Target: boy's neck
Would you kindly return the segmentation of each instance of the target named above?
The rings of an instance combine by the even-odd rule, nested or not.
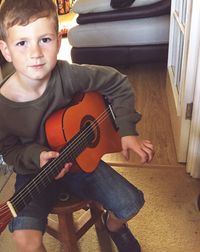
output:
[[[17,102],[25,102],[35,100],[37,99],[45,92],[50,76],[44,80],[32,80],[34,81],[28,80],[15,72],[3,85],[0,90],[2,95],[11,100]]]

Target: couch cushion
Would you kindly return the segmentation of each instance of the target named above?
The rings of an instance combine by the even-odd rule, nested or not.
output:
[[[131,6],[135,0],[111,0],[110,5],[112,8],[117,8],[115,9],[122,8],[123,8]]]
[[[159,44],[168,43],[169,35],[169,15],[155,17],[129,20],[109,22],[94,23],[82,25],[75,26],[69,30],[68,35],[68,39],[70,44],[74,47],[92,47],[115,46],[143,45]]]
[[[96,12],[99,12],[110,11],[114,9],[110,6],[110,1],[108,0],[77,0],[72,7],[72,10],[76,13],[80,14]],[[161,1],[159,0],[135,0],[135,1],[130,7],[134,6],[135,7],[147,5]]]
[[[80,24],[94,23],[101,22],[105,22],[122,20],[135,19],[150,17],[152,17],[169,14],[170,12],[170,0],[163,0],[156,3],[135,7],[134,6],[130,8],[116,9],[116,10],[92,13],[83,14],[79,14],[77,18],[77,23]]]
[[[137,63],[145,62],[149,62],[160,61],[167,62],[168,52],[168,44],[162,44],[160,45],[155,45],[127,46],[105,47],[100,47],[96,48],[92,47],[86,47],[80,48],[72,47],[71,54],[72,62],[80,64],[91,64],[113,66],[128,66]]]

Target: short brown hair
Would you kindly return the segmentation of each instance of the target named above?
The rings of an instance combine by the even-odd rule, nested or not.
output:
[[[56,5],[55,5],[53,0],[3,0],[0,9],[0,39],[6,41],[7,34],[6,33],[7,29],[15,25],[26,25],[38,19],[38,18],[47,17],[52,17],[55,21],[55,28],[57,33],[58,31],[58,21],[57,10]]]

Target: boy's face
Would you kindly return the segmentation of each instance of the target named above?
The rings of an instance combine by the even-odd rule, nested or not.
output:
[[[12,27],[7,30],[7,41],[2,44],[1,47],[2,51],[7,61],[12,62],[18,74],[22,75],[27,78],[34,80],[42,80],[50,76],[50,74],[56,63],[57,59],[57,54],[59,50],[60,46],[61,38],[57,36],[53,19],[49,18],[40,18],[35,21],[25,26],[17,25]]]

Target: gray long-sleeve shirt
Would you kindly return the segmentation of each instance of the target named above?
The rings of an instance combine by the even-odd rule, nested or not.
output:
[[[134,104],[134,95],[130,83],[125,75],[121,74],[113,68],[89,65],[82,65],[70,64],[64,61],[59,61],[53,71],[45,92],[39,98],[32,101],[24,102],[16,102],[8,99],[0,94],[0,152],[3,156],[7,164],[14,165],[14,169],[16,173],[25,174],[29,174],[37,172],[39,168],[39,155],[41,151],[49,149],[45,135],[44,125],[46,120],[54,111],[67,106],[70,102],[76,93],[91,91],[96,91],[108,97],[112,104],[116,117],[116,121],[121,136],[130,135],[136,135],[136,124],[141,116],[135,111]],[[6,79],[0,84],[3,85]]]

